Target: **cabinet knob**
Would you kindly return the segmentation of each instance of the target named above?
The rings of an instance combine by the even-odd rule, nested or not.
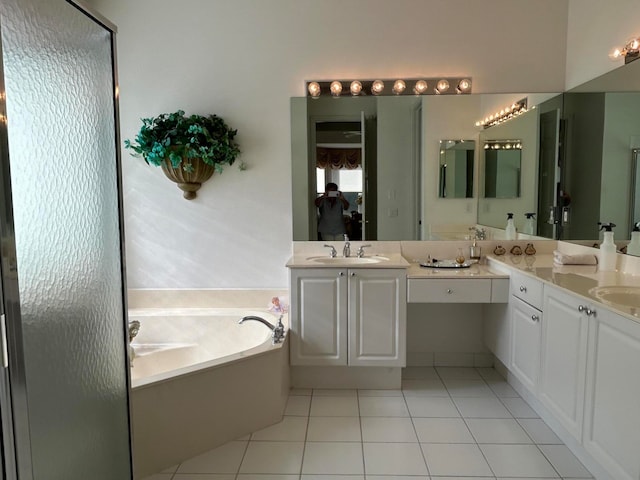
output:
[[[351,272],[350,276],[353,277],[357,276],[356,275],[356,273],[355,272]]]
[[[523,293],[527,291],[527,288],[524,286],[520,286],[519,288],[520,292],[524,292]]]
[[[531,319],[535,322],[538,322],[540,319],[538,315],[532,315]]]
[[[586,310],[586,307],[583,305],[579,305],[578,308],[577,308],[579,312],[582,312]]]
[[[449,288],[448,290],[447,288],[447,294],[452,294],[453,292],[453,290]]]
[[[344,272],[340,271],[342,272],[339,272],[339,275],[340,277],[344,276]]]
[[[586,315],[589,316],[596,316],[596,311],[592,309],[588,308],[586,310]]]

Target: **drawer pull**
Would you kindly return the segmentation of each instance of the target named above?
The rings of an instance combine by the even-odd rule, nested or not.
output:
[[[447,294],[452,294],[453,292],[453,290],[449,288],[448,290],[447,288]]]
[[[520,286],[519,288],[520,292],[525,293],[526,293],[527,289],[525,286]]]
[[[534,322],[539,322],[540,319],[538,315],[532,315],[532,317],[531,317]]]

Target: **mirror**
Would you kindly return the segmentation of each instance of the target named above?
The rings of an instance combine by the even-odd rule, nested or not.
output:
[[[364,194],[371,202],[369,221],[374,223],[371,239],[398,240],[429,239],[434,228],[443,224],[471,225],[477,223],[504,229],[507,212],[513,211],[516,227],[522,232],[527,212],[536,212],[536,235],[567,240],[592,240],[598,238],[597,221],[616,223],[615,240],[628,240],[633,223],[640,220],[634,206],[640,196],[633,172],[634,149],[640,149],[640,61],[635,61],[562,94],[478,94],[454,96],[411,97],[416,103],[405,114],[393,104],[406,98],[385,97],[385,108],[396,110],[400,118],[410,119],[397,126],[393,120],[386,121],[378,110],[369,117],[373,132],[365,143],[365,152],[375,156],[377,170],[364,175]],[[313,100],[305,98],[292,99],[292,148],[294,240],[314,239],[312,203],[316,188],[312,181],[310,158],[311,117],[308,104],[325,100],[325,115],[342,114],[344,104],[359,105],[384,99],[342,97]],[[484,141],[514,139],[522,139],[520,183],[520,196],[511,199],[486,197]],[[473,186],[477,199],[442,196],[440,172],[439,140],[470,138],[479,146],[475,152]],[[473,125],[480,118],[526,96],[529,111],[517,118],[481,131]],[[374,140],[381,132],[385,135],[400,135],[383,152]],[[416,157],[406,162],[396,151],[395,145],[411,145]],[[378,185],[382,178],[401,171],[409,174],[389,185]],[[408,228],[395,228],[404,222]],[[403,222],[392,223],[403,216]]]
[[[471,140],[439,140],[440,145],[439,154],[440,159],[439,168],[439,198],[473,198],[474,159],[475,153],[475,141]]]
[[[484,198],[515,198],[520,197],[521,167],[521,160],[522,140],[486,140],[483,147],[484,155]]]

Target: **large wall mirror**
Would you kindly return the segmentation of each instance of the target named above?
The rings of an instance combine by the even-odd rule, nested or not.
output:
[[[640,60],[624,66],[562,94],[550,93],[479,94],[452,96],[316,99],[292,98],[292,147],[294,240],[315,239],[315,215],[311,206],[316,192],[314,122],[325,117],[347,117],[349,121],[361,121],[365,124],[364,166],[369,162],[370,171],[364,171],[362,193],[365,211],[365,238],[383,240],[429,239],[431,230],[440,223],[481,224],[504,229],[507,212],[514,212],[516,226],[522,230],[527,212],[536,212],[538,236],[568,240],[594,240],[598,238],[597,221],[617,223],[616,240],[629,239],[633,223],[640,221],[633,206],[640,196],[640,185],[633,174],[634,150],[640,148]],[[443,196],[440,139],[469,139],[475,142],[472,198]],[[486,141],[521,140],[519,180],[519,191],[508,198],[499,198],[499,160],[494,167],[487,164],[483,148]],[[522,98],[528,98],[528,111],[514,119],[486,129],[475,128],[475,122],[487,114]],[[510,160],[511,180],[516,178],[516,163]],[[496,180],[487,182],[487,172],[495,172]]]

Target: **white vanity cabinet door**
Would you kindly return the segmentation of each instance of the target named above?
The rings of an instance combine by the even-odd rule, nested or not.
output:
[[[588,350],[587,380],[585,406],[585,422],[583,436],[583,444],[588,452],[617,480],[639,480],[640,473],[640,323],[616,314],[602,308],[597,308],[595,315],[590,316]]]
[[[291,286],[291,344],[290,357],[291,365],[347,365],[347,319],[348,315],[347,298],[348,291],[347,276],[347,269],[335,269],[290,269]]]
[[[535,393],[537,388],[540,364],[540,348],[542,313],[523,301],[512,296],[511,301],[511,323],[512,333],[510,370],[523,384],[526,388]]]
[[[405,270],[395,269],[351,269],[349,275],[349,366],[377,366],[400,367],[406,366],[406,275]]]
[[[557,420],[580,442],[582,437],[587,355],[588,317],[586,313],[588,306],[577,297],[565,293],[555,288],[545,285],[544,290],[544,321],[542,325],[541,357],[539,387],[539,397],[542,402],[554,415]]]

